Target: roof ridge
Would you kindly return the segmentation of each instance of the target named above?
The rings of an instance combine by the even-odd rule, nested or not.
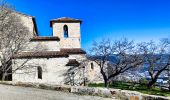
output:
[[[76,20],[80,20],[80,19],[69,17],[59,17],[61,18],[51,19],[54,20],[60,20],[65,19]]]
[[[30,38],[30,41],[60,41],[60,38],[57,36],[37,36]]]
[[[68,57],[68,54],[64,52],[58,51],[38,51],[36,52],[21,52],[16,54],[11,58],[15,58],[13,59],[18,58],[47,58],[62,57]]]
[[[68,17],[59,17],[61,18],[52,19],[50,22],[50,27],[52,27],[52,25],[54,22],[59,23],[80,23],[81,25],[82,21],[82,20]]]

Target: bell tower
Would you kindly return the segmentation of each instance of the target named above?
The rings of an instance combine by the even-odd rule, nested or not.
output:
[[[50,27],[52,27],[53,31],[53,36],[56,36],[60,38],[60,48],[81,48],[81,41],[80,30],[80,26],[82,21],[78,19],[69,18],[65,17],[60,18],[56,19],[50,21]]]

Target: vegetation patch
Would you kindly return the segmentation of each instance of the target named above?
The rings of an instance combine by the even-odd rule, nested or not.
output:
[[[170,92],[168,91],[161,90],[159,87],[153,87],[152,89],[148,89],[146,85],[137,84],[126,82],[114,82],[114,83],[107,86],[110,88],[118,89],[127,90],[136,91],[146,94],[153,95],[166,96],[170,96]],[[100,83],[96,84],[97,83],[92,83],[87,86],[92,87],[104,87],[104,83]]]

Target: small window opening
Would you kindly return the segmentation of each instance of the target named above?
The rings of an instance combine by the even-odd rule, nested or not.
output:
[[[91,68],[93,71],[94,67],[93,63],[91,63],[91,64]]]
[[[67,38],[68,38],[68,26],[66,25],[64,25],[63,29],[64,33],[64,37]]]
[[[39,65],[37,68],[38,72],[38,79],[42,79],[42,69]]]

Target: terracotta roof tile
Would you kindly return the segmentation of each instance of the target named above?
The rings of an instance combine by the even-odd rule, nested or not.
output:
[[[59,18],[51,20],[51,21],[60,22],[68,22],[72,21],[81,22],[81,20],[80,19],[76,19],[67,17],[61,17],[63,18]]]
[[[61,51],[69,54],[86,54],[86,52],[80,48],[70,48],[72,49],[68,48],[64,48],[60,49]]]
[[[83,22],[79,19],[76,19],[67,17],[64,17],[60,18],[54,19],[50,21],[50,27],[52,27],[53,22],[61,23],[65,22],[70,23],[75,23],[76,22],[81,23]]]
[[[80,48],[75,48],[73,49],[61,49],[61,51],[48,51],[34,52],[21,52],[17,54],[14,55],[13,58],[48,58],[63,57],[68,57],[70,53],[71,54],[85,54],[86,52]]]
[[[17,54],[14,55],[13,58],[49,58],[62,57],[68,57],[68,54],[64,53],[65,52],[55,51],[45,51],[41,52],[21,52]]]
[[[46,36],[42,37],[36,36],[38,37],[34,37],[29,40],[32,41],[60,41],[60,38],[55,36],[56,37],[52,36],[54,37],[50,36],[52,37],[46,37],[48,36],[44,37]]]
[[[81,64],[77,61],[75,60],[77,59],[69,59],[69,62],[65,65],[68,66],[79,66]]]

